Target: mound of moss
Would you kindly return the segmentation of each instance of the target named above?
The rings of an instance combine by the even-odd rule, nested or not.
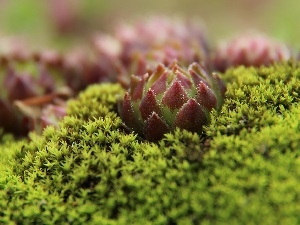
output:
[[[127,134],[117,113],[117,96],[124,92],[119,85],[105,84],[91,86],[69,105],[69,114],[60,124],[59,128],[47,127],[41,137],[31,133],[31,141],[6,142],[1,145],[0,152],[7,157],[0,162],[0,223],[8,224],[172,224],[300,224],[300,160],[299,156],[300,144],[300,64],[290,62],[269,67],[229,69],[223,77],[228,83],[227,99],[220,113],[212,112],[211,123],[201,137],[193,133],[178,129],[173,133],[166,134],[164,139],[157,143],[141,142],[135,133]]]

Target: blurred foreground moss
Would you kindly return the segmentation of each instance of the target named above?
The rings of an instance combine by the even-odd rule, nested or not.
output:
[[[0,223],[35,224],[219,224],[300,224],[300,160],[299,156],[300,142],[300,104],[300,65],[290,62],[260,69],[241,67],[229,70],[222,76],[229,83],[226,101],[220,114],[212,113],[211,124],[205,128],[205,134],[201,137],[190,132],[177,130],[173,133],[166,134],[165,138],[156,144],[139,141],[136,134],[126,134],[122,127],[122,122],[116,113],[117,95],[124,92],[118,85],[107,84],[91,86],[69,105],[69,115],[61,122],[58,130],[51,127],[46,128],[42,137],[32,134],[29,142],[21,141],[14,144],[8,141],[1,145],[1,156],[6,158],[0,162]]]

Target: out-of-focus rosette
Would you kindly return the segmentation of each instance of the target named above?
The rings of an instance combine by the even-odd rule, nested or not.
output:
[[[275,40],[268,36],[264,34],[254,31],[249,31],[237,36],[226,42],[221,42],[215,51],[212,58],[212,63],[215,70],[223,72],[228,68],[237,66],[242,65],[247,66],[253,66],[258,67],[264,65],[269,65],[272,63],[276,62],[289,60],[293,55],[291,49],[285,44]]]
[[[103,35],[99,35],[95,38],[94,45],[100,57],[106,56],[106,58],[110,58],[111,65],[116,67],[119,71],[118,80],[125,88],[129,87],[130,78],[131,74],[142,75],[147,72],[152,73],[155,69],[157,64],[161,63],[166,66],[170,66],[175,62],[183,66],[187,66],[194,62],[198,62],[205,63],[208,59],[209,47],[205,31],[202,24],[186,20],[157,16],[159,17],[153,17],[130,24],[126,23],[122,23],[118,25],[111,36]]]

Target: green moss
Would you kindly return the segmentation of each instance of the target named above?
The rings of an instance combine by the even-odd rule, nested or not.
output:
[[[78,99],[69,102],[67,111],[68,115],[73,115],[84,120],[90,120],[94,118],[105,117],[103,116],[112,117],[116,118],[117,106],[117,102],[121,95],[122,97],[125,91],[119,84],[103,84],[101,85],[90,85],[88,89],[84,92],[79,95]]]
[[[283,110],[289,110],[292,105],[300,101],[300,69],[299,64],[289,62],[284,64],[279,64],[272,67],[262,67],[258,69],[252,68],[239,67],[235,69],[229,69],[223,77],[228,83],[227,99],[222,109],[221,115],[214,113],[213,115],[214,119],[206,132],[209,135],[215,136],[217,131],[225,135],[237,135],[243,130],[248,133],[253,129],[258,130],[262,127],[269,126],[275,123],[278,116],[281,116]]]
[[[69,104],[69,114],[60,124],[58,129],[49,126],[40,137],[31,133],[31,142],[19,142],[15,147],[6,145],[4,155],[12,147],[11,154],[0,169],[5,175],[0,178],[0,223],[39,224],[223,224],[300,224],[300,191],[299,187],[300,175],[300,160],[299,156],[300,142],[300,113],[299,94],[300,64],[286,63],[268,68],[264,67],[258,69],[241,67],[227,71],[223,78],[229,81],[227,98],[220,114],[212,113],[212,123],[205,128],[205,132],[201,137],[193,133],[177,129],[174,133],[166,134],[165,138],[157,143],[140,142],[136,134],[126,134],[116,110],[116,95],[124,93],[118,85],[96,85],[89,88]]]

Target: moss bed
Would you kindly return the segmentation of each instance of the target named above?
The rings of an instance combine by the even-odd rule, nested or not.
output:
[[[31,133],[30,140],[15,140],[9,135],[1,135],[0,154],[0,224],[204,224],[284,224],[293,225],[300,224],[300,103],[300,63],[287,62],[268,67],[254,68],[239,67],[227,70],[222,76],[228,86],[225,102],[220,113],[212,112],[210,125],[206,126],[202,136],[183,130],[179,130],[166,134],[164,139],[157,143],[142,142],[135,133],[127,134],[117,113],[117,99],[124,91],[118,84],[103,84],[91,86],[80,94],[78,98],[69,102],[68,115],[61,122],[58,129],[50,126],[45,129],[42,136]]]

